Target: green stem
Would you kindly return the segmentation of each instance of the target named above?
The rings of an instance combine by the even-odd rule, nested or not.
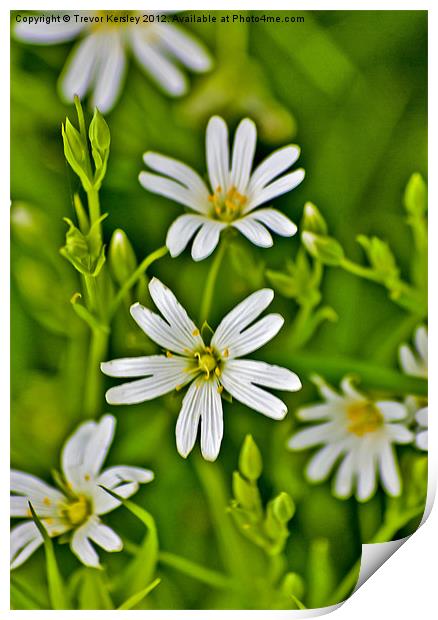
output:
[[[220,589],[232,589],[235,587],[233,581],[226,576],[216,571],[204,567],[196,563],[169,552],[161,551],[158,556],[160,563],[173,568],[178,571],[187,575],[212,587]]]
[[[373,270],[367,267],[364,267],[346,258],[344,258],[339,265],[342,268],[346,271],[363,278],[376,282],[380,282],[380,280]]]
[[[226,241],[222,241],[218,250],[211,264],[207,277],[204,289],[201,307],[199,324],[202,326],[204,322],[208,320],[211,308],[215,285],[220,266],[226,250],[227,243]]]
[[[132,287],[152,263],[166,255],[168,252],[168,248],[164,246],[145,257],[137,268],[119,290],[109,307],[108,314],[110,320],[114,315],[121,302]]]
[[[302,351],[298,354],[291,353],[286,350],[280,350],[273,357],[268,351],[265,355],[267,362],[278,364],[293,368],[299,374],[306,375],[319,374],[332,383],[338,383],[346,374],[357,374],[364,386],[375,389],[381,389],[398,394],[411,394],[421,396],[427,396],[427,380],[406,375],[389,368],[369,362],[347,357],[324,357],[317,353],[306,353]]]
[[[94,417],[100,412],[102,403],[103,381],[103,375],[100,369],[100,364],[104,359],[106,355],[108,343],[108,334],[100,330],[92,330],[91,335],[87,367],[86,384],[86,388],[84,402],[84,413],[86,417]]]
[[[98,296],[96,278],[93,276],[88,275],[84,275],[84,282],[87,295],[87,306],[91,313],[95,313],[98,307]]]

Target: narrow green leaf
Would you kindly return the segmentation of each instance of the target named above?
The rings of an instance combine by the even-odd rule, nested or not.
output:
[[[139,592],[133,595],[126,600],[116,609],[120,610],[130,610],[142,601],[151,591],[156,588],[161,581],[161,578],[157,578],[145,588]]]
[[[110,610],[114,609],[114,605],[108,592],[108,586],[105,584],[101,570],[91,568],[87,568],[81,572],[80,585],[78,593],[79,608],[83,610]]]
[[[46,569],[50,600],[52,609],[57,610],[70,609],[71,607],[69,603],[64,583],[58,567],[52,541],[47,532],[44,526],[36,514],[30,501],[29,506],[34,521],[43,538],[46,557]]]
[[[147,530],[147,532],[142,542],[136,555],[128,565],[121,576],[117,581],[114,588],[117,594],[131,597],[146,587],[151,581],[155,573],[158,557],[158,551],[159,547],[157,531],[155,521],[151,514],[131,501],[121,497],[112,491],[102,486],[101,488],[118,500],[138,519],[143,523]]]

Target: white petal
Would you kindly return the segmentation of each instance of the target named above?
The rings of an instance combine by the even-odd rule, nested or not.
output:
[[[52,44],[70,41],[74,38],[84,29],[84,25],[76,23],[73,17],[73,13],[67,12],[71,17],[70,21],[66,22],[62,21],[59,23],[52,23],[48,24],[44,22],[40,22],[31,24],[22,22],[18,23],[14,29],[14,34],[17,39],[30,43],[39,44]]]
[[[250,196],[247,204],[244,209],[244,213],[248,213],[258,206],[278,196],[290,191],[299,185],[304,178],[305,174],[304,170],[300,168],[295,171],[280,178]]]
[[[208,123],[206,133],[206,143],[207,165],[210,183],[214,193],[219,187],[223,191],[227,191],[229,184],[229,158],[228,131],[226,123],[221,117],[213,116]]]
[[[90,524],[90,518],[85,523],[74,531],[70,545],[72,551],[84,565],[96,568],[99,567],[99,557],[88,539]]]
[[[55,517],[58,513],[58,502],[48,496],[41,500],[24,496],[12,495],[10,498],[10,517],[30,517],[29,500],[36,513],[40,517]]]
[[[112,108],[120,92],[126,70],[126,59],[125,52],[121,36],[119,31],[115,29],[107,33],[100,35],[101,39],[99,59],[99,64],[95,69],[95,84],[93,90],[92,105],[97,107],[104,114]]]
[[[222,319],[212,338],[211,344],[222,354],[227,347],[230,340],[241,332],[261,314],[270,304],[274,297],[273,289],[261,289],[250,295],[241,302]]]
[[[265,363],[265,362],[253,360],[242,360],[231,360],[226,362],[226,366],[227,372],[232,372],[236,378],[246,383],[252,383],[257,385],[281,390],[294,391],[301,389],[301,383],[297,375],[291,371],[285,368]]]
[[[251,177],[248,192],[251,196],[264,187],[275,178],[294,164],[300,154],[300,148],[296,145],[291,145],[281,148],[269,155],[255,170]]]
[[[399,353],[399,358],[402,369],[406,374],[419,377],[427,377],[427,368],[424,363],[420,362],[416,357],[408,345],[405,344],[400,346]]]
[[[117,405],[122,404],[136,404],[154,399],[183,386],[192,379],[192,375],[175,368],[169,368],[168,372],[163,372],[147,378],[122,384],[109,389],[106,393],[106,399],[109,404]]]
[[[400,495],[401,489],[401,480],[396,461],[395,455],[393,447],[389,443],[385,442],[381,448],[379,455],[379,461],[380,477],[384,488],[387,493],[392,496],[396,496]]]
[[[139,485],[150,482],[155,477],[152,471],[141,468],[129,466],[115,466],[107,469],[102,472],[97,480],[97,484],[114,491],[121,497],[128,498],[138,491]],[[93,505],[95,513],[99,515],[107,513],[111,511],[120,505],[120,501],[116,499],[97,485],[93,490]]]
[[[269,341],[274,338],[281,328],[284,322],[283,316],[277,314],[271,314],[264,317],[248,328],[239,334],[235,334],[229,339],[227,348],[229,357],[232,358],[244,356],[260,348]]]
[[[202,178],[191,168],[185,164],[175,159],[152,152],[146,152],[143,157],[145,164],[155,171],[169,177],[184,186],[196,196],[197,204],[205,206],[204,213],[210,210],[209,200],[209,192],[207,187]]]
[[[288,443],[289,448],[293,450],[301,450],[316,446],[323,443],[327,443],[331,441],[333,437],[333,423],[329,422],[313,426],[298,432],[292,436]]]
[[[424,326],[420,326],[415,333],[415,345],[418,352],[422,359],[427,365],[428,351],[428,339],[427,330]]]
[[[196,440],[197,433],[201,412],[199,405],[200,392],[199,381],[193,381],[184,397],[181,410],[179,414],[176,426],[176,443],[179,454],[185,458],[192,450]]]
[[[84,451],[83,466],[84,475],[89,475],[91,479],[98,474],[106,458],[109,449],[112,443],[114,435],[116,420],[112,415],[107,414],[102,417],[95,427],[89,438],[88,442]]]
[[[197,215],[184,214],[176,219],[169,228],[166,239],[166,244],[172,257],[177,257],[182,253],[195,233],[200,227],[208,222],[207,218]]]
[[[247,118],[241,121],[236,131],[233,146],[232,163],[230,177],[230,184],[235,187],[244,196],[247,192],[247,188],[253,162],[256,145],[257,131],[254,122]]]
[[[322,403],[320,404],[312,405],[303,407],[299,409],[295,412],[296,417],[301,420],[306,421],[320,420],[330,418],[336,418],[340,408],[331,404]]]
[[[201,409],[201,451],[205,460],[214,461],[218,456],[223,435],[223,415],[221,397],[218,388],[218,384],[216,380],[212,381],[204,381],[204,385],[200,387],[201,393],[198,402]]]
[[[80,425],[77,429],[67,440],[63,447],[61,454],[61,467],[67,481],[75,488],[83,483],[82,467],[85,452],[89,441],[96,428],[96,422],[92,421],[88,421]]]
[[[273,246],[273,240],[271,235],[265,227],[254,219],[247,217],[241,218],[243,219],[236,220],[231,223],[232,226],[237,229],[251,242],[257,246],[266,248]]]
[[[336,403],[338,406],[345,401],[344,397],[338,394],[323,378],[317,375],[312,376],[312,381],[316,386],[321,396],[327,401],[331,403]]]
[[[416,435],[415,444],[419,449],[426,451],[428,450],[428,431],[421,431]]]
[[[43,514],[36,509],[42,507],[49,508],[46,504],[48,498],[53,506],[58,502],[64,499],[63,494],[37,477],[17,470],[11,470],[10,479],[10,484],[11,492],[23,495],[25,500],[30,500],[38,514]]]
[[[367,501],[375,493],[376,487],[376,459],[373,451],[363,449],[361,456],[358,461],[357,476],[358,477],[357,484],[357,491],[356,496],[359,501]]]
[[[143,171],[139,175],[139,180],[142,186],[149,191],[168,198],[201,213],[205,213],[205,204],[199,200],[199,196],[179,183],[161,176]]]
[[[159,280],[154,277],[149,284],[149,292],[155,304],[174,332],[177,332],[178,338],[185,341],[185,346],[191,350],[196,350],[203,346],[203,341],[197,328],[175,296],[172,291]]]
[[[43,539],[36,526],[33,521],[28,521],[14,527],[11,531],[10,546],[10,553],[11,569],[15,569],[26,561],[31,554],[43,543]]]
[[[207,220],[197,234],[192,245],[192,258],[196,261],[202,260],[208,257],[215,249],[219,241],[220,232],[228,225],[224,223],[210,220]]]
[[[192,37],[188,35],[178,28],[170,24],[161,23],[156,25],[154,32],[159,38],[162,43],[188,68],[196,72],[203,72],[209,70],[212,65],[212,61],[207,49]]]
[[[423,427],[426,428],[428,427],[428,407],[424,407],[418,411],[415,416],[415,418],[418,424]]]
[[[132,358],[123,358],[101,363],[101,369],[104,374],[113,377],[143,377],[162,373],[166,373],[169,369],[180,370],[185,370],[187,367],[187,359],[178,357],[169,357],[162,355],[149,356]]]
[[[338,442],[333,444],[328,444],[318,451],[312,458],[306,468],[306,473],[309,479],[315,482],[320,482],[326,479],[330,473],[336,461],[344,450],[345,446],[343,442]]]
[[[179,96],[185,93],[187,89],[187,80],[181,71],[171,62],[166,57],[152,41],[148,41],[147,35],[147,31],[141,28],[135,27],[130,30],[132,47],[134,54],[139,62],[164,90],[168,94],[172,96]]]
[[[94,73],[100,50],[99,45],[99,39],[94,35],[88,35],[73,49],[61,74],[59,84],[61,92],[65,100],[72,101],[76,94],[81,100],[89,89],[93,79]]]
[[[227,371],[227,367],[225,367],[221,376],[221,380],[224,387],[234,398],[243,404],[273,419],[283,419],[287,413],[287,408],[284,402],[275,396],[264,390],[251,384],[239,380],[235,373]]]
[[[348,498],[352,494],[355,471],[354,456],[354,452],[350,451],[345,456],[337,472],[334,482],[334,491],[335,495],[343,499]]]
[[[293,236],[297,232],[297,227],[290,219],[280,212],[272,208],[266,208],[262,209],[258,209],[250,213],[245,219],[253,219],[258,221],[270,228],[273,232],[282,236],[289,237]]]
[[[362,393],[357,390],[355,386],[353,377],[348,375],[342,379],[341,384],[341,388],[343,392],[346,397],[353,400],[362,402],[363,401],[367,402],[367,398]]]
[[[375,403],[377,407],[380,410],[384,417],[385,421],[389,422],[393,421],[402,420],[407,417],[407,411],[405,405],[402,404],[395,401],[379,401]]]
[[[105,525],[96,517],[90,517],[87,523],[87,536],[94,542],[106,551],[111,552],[120,551],[123,547],[122,539],[109,527]]]
[[[414,437],[413,433],[407,429],[404,425],[400,424],[387,424],[387,433],[390,440],[395,443],[400,444],[405,444],[413,442]]]

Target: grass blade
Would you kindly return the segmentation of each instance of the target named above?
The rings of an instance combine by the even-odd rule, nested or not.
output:
[[[127,600],[118,607],[118,610],[130,610],[139,603],[161,582],[161,578],[157,578],[144,589],[128,598]]]

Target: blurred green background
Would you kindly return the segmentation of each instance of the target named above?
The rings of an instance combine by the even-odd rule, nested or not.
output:
[[[132,61],[120,102],[106,118],[111,131],[111,156],[101,196],[106,241],[117,226],[126,230],[139,259],[163,244],[169,224],[183,211],[179,205],[146,192],[137,181],[144,151],[152,149],[182,160],[201,172],[205,171],[204,146],[206,122],[212,113],[222,114],[233,130],[245,114],[255,119],[259,130],[256,162],[279,146],[295,141],[303,150],[298,164],[306,169],[306,179],[297,189],[274,202],[298,224],[306,200],[314,202],[326,218],[331,231],[354,260],[363,260],[356,234],[375,234],[389,241],[408,279],[412,247],[401,204],[404,187],[412,171],[427,171],[427,13],[423,11],[303,11],[304,24],[216,24],[185,26],[207,45],[216,61],[212,73],[191,79],[191,92],[181,100],[169,100]],[[59,254],[66,228],[61,217],[73,217],[72,195],[80,186],[64,159],[60,127],[67,113],[73,121],[75,112],[58,99],[56,82],[71,45],[33,46],[12,42],[11,90],[12,200],[34,205],[41,221],[38,236],[12,234],[12,465],[46,478],[51,468],[58,466],[59,451],[65,437],[83,417],[81,410],[85,363],[84,358],[85,334],[75,319],[68,300],[80,286],[69,265]],[[340,579],[360,555],[360,543],[372,535],[381,517],[383,497],[379,494],[364,507],[353,501],[342,502],[331,497],[329,483],[309,488],[301,473],[309,454],[292,455],[284,447],[294,425],[294,408],[316,397],[307,377],[299,371],[305,388],[298,394],[283,395],[291,412],[283,422],[274,422],[236,403],[224,405],[224,438],[218,463],[207,470],[223,487],[226,501],[231,497],[231,477],[245,433],[252,433],[264,456],[263,492],[267,499],[278,491],[287,490],[298,504],[287,548],[288,568],[308,579],[307,605],[325,604],[312,587],[308,555],[314,539],[327,539],[334,583]],[[113,408],[106,406],[102,394],[102,412],[112,410],[119,424],[108,462],[150,466],[157,478],[134,498],[156,517],[161,547],[222,571],[227,560],[215,536],[217,528],[200,481],[195,453],[185,461],[176,453],[174,431],[180,396],[170,396],[136,406]],[[392,330],[404,329],[404,340],[408,340],[415,323],[406,323],[406,314],[388,300],[383,289],[336,270],[328,270],[323,285],[324,302],[333,307],[339,316],[337,323],[325,323],[305,349],[326,360],[340,354],[363,360],[376,358],[376,351]],[[264,284],[263,268],[282,269],[286,257],[294,257],[299,246],[298,234],[295,240],[276,238],[274,248],[262,251],[241,239],[241,247],[255,258],[255,268],[243,278],[228,256],[221,271],[210,323],[215,327],[221,316],[246,295]],[[219,608],[262,605],[257,600],[236,602],[230,594],[214,590],[162,566],[163,581],[146,603],[153,608]],[[187,251],[179,259],[164,258],[149,271],[167,283],[194,318],[198,315],[204,281],[211,259],[195,264]],[[124,312],[115,329],[109,358],[154,350]],[[16,573],[17,579],[37,587],[45,577],[40,570],[43,552],[39,551]],[[139,525],[121,508],[107,519],[132,541],[140,537]],[[277,295],[271,308],[286,317],[284,335],[297,312],[294,303]],[[258,354],[275,361],[276,350],[287,356],[287,337],[280,336]],[[243,567],[252,575],[261,569],[257,553],[244,545]],[[67,548],[57,547],[63,571],[68,575],[78,564]],[[124,554],[103,554],[105,563],[117,570]],[[384,362],[395,367],[397,346],[394,342]]]

